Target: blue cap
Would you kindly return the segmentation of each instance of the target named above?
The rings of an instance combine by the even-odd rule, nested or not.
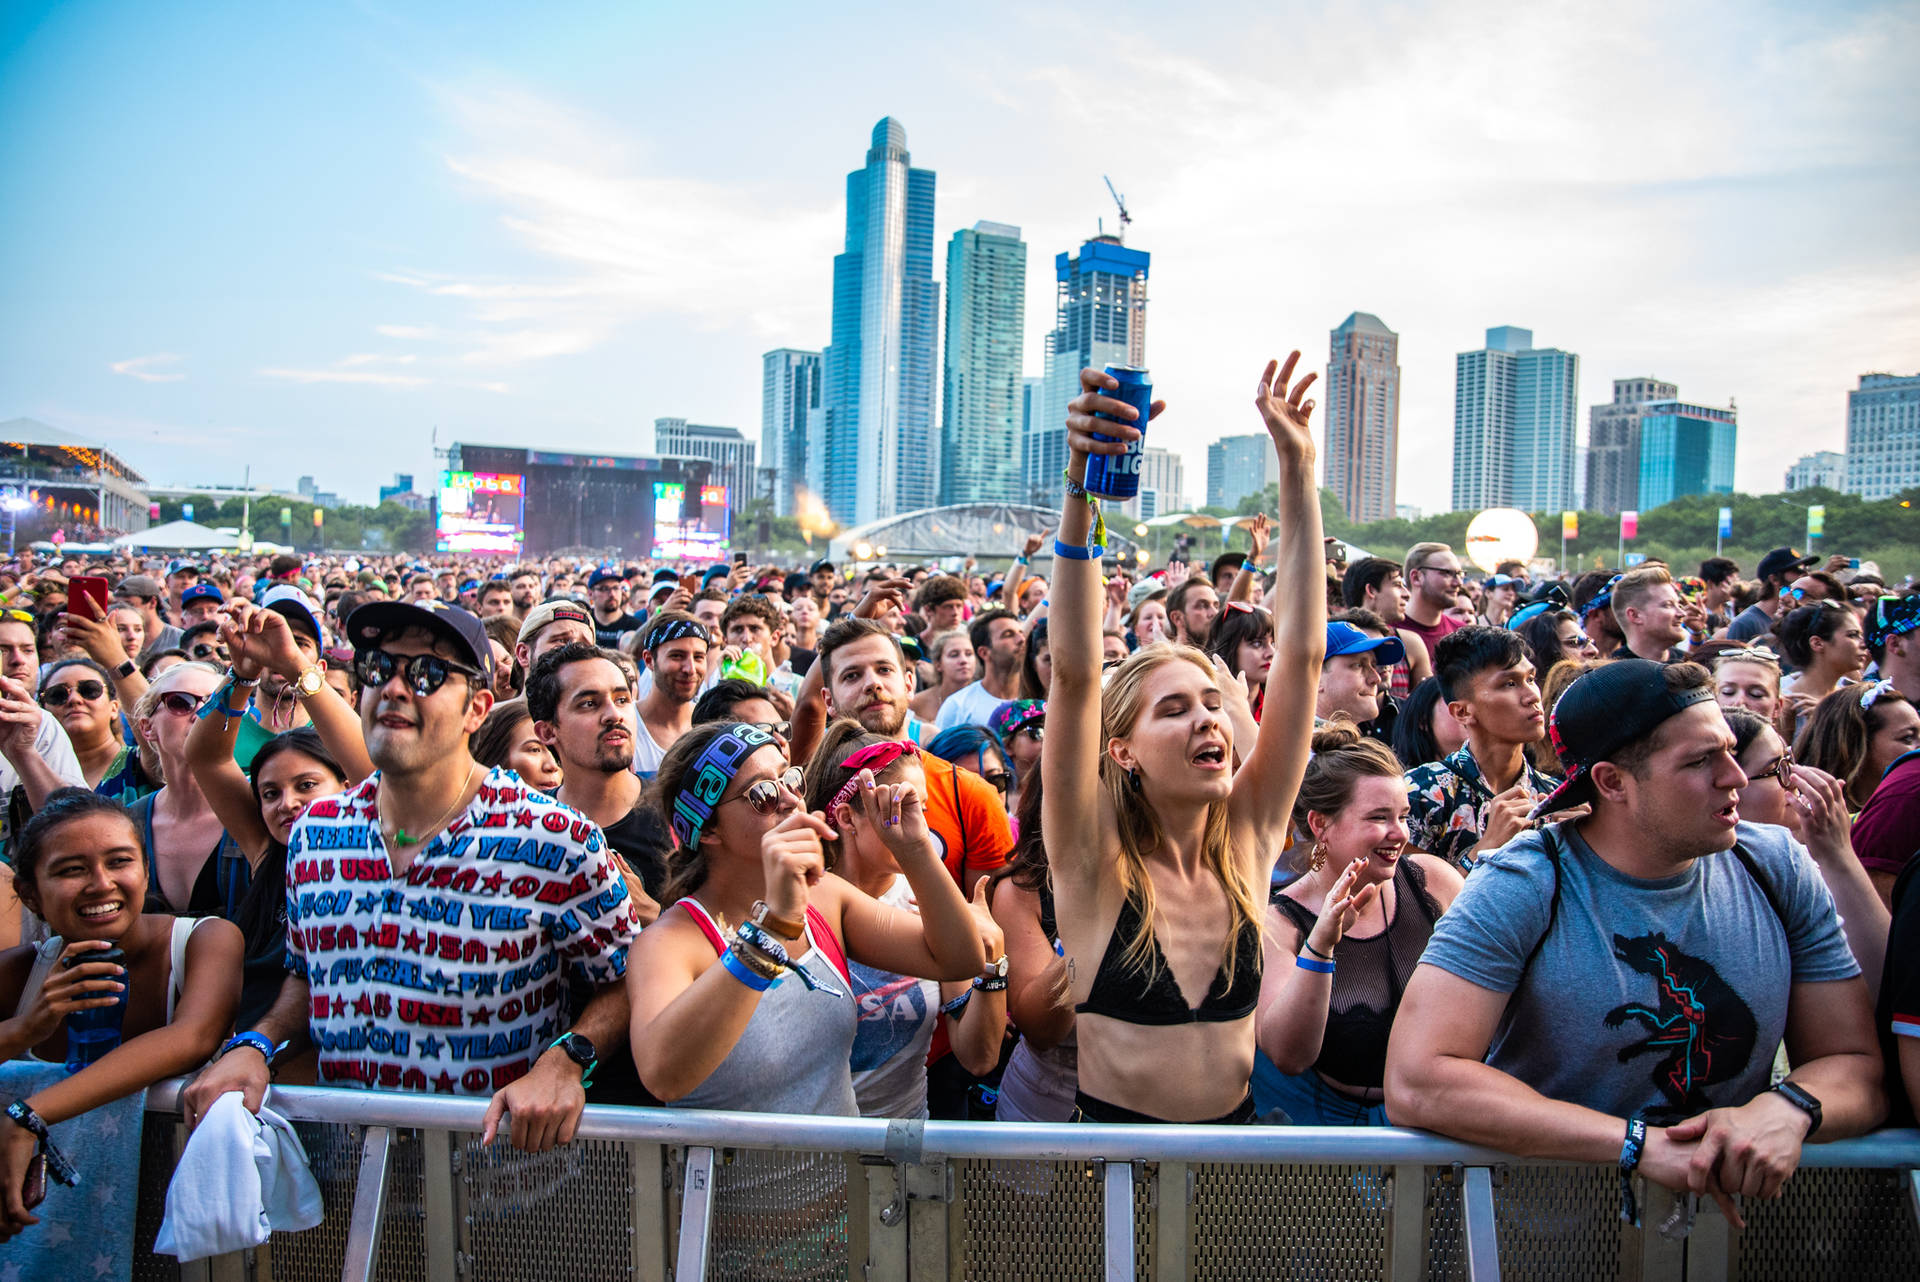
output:
[[[181,593],[181,603],[183,608],[202,600],[211,600],[217,603],[223,603],[225,599],[221,589],[215,584],[204,581],[186,589]]]
[[[624,583],[623,577],[616,571],[604,569],[597,569],[589,576],[588,588],[596,587],[606,583]]]
[[[1396,637],[1374,637],[1352,624],[1339,621],[1329,621],[1326,626],[1326,649],[1328,658],[1373,651],[1376,664],[1390,666],[1401,662],[1405,656],[1404,644]]]
[[[466,580],[460,584],[459,591],[462,593],[476,591],[480,583],[476,580]]]

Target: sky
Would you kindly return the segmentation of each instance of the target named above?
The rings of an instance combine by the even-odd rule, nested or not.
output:
[[[659,416],[760,430],[761,353],[827,341],[832,263],[844,236],[844,184],[881,116],[904,122],[914,165],[937,171],[936,274],[953,231],[986,219],[1020,226],[1029,245],[1025,372],[1038,375],[1053,313],[1052,256],[1115,222],[1103,175],[1128,198],[1131,245],[1152,253],[1147,358],[1167,410],[1149,440],[1183,451],[1189,499],[1204,500],[1206,442],[1259,429],[1252,393],[1265,360],[1300,347],[1307,369],[1325,367],[1329,330],[1360,309],[1401,334],[1400,502],[1443,511],[1450,492],[1454,357],[1506,323],[1580,356],[1581,427],[1617,377],[1661,377],[1691,402],[1739,406],[1738,488],[1770,492],[1801,453],[1844,447],[1846,393],[1864,371],[1920,372],[1920,12],[1912,3],[1365,3],[947,7],[598,4],[135,4],[0,5],[0,420],[27,415],[108,445],[156,484],[292,484],[304,474],[360,503],[398,471],[426,479],[452,439],[641,453]]]

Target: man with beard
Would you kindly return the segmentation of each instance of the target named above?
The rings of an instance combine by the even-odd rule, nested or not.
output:
[[[515,571],[510,578],[509,587],[512,603],[512,612],[524,618],[539,603],[541,579],[538,573],[530,569],[521,568]]]
[[[1167,609],[1176,642],[1204,649],[1210,637],[1214,621],[1219,612],[1219,597],[1212,585],[1203,576],[1193,575],[1176,587],[1168,598]]]
[[[639,705],[639,719],[632,764],[639,779],[651,780],[668,748],[691,727],[692,708],[704,681],[711,636],[707,628],[690,614],[680,611],[667,611],[658,615],[647,631],[641,656],[651,679]]]
[[[980,679],[958,690],[941,705],[933,726],[937,732],[964,725],[986,726],[994,711],[1006,701],[1019,697],[1020,674],[1026,648],[1026,632],[1013,612],[1003,609],[987,611],[969,624],[969,638],[980,666]]]
[[[511,1116],[511,1142],[522,1151],[543,1151],[572,1139],[586,1098],[582,1079],[598,1059],[597,1046],[624,1039],[630,1011],[622,982],[627,948],[639,928],[624,880],[595,824],[500,768],[485,770],[470,755],[468,740],[491,710],[491,648],[479,620],[457,607],[388,602],[361,607],[347,622],[360,688],[360,721],[375,772],[353,789],[312,803],[289,835],[287,860],[288,978],[268,1015],[229,1042],[183,1099],[189,1125],[230,1090],[257,1112],[276,1057],[318,1046],[317,1079],[324,1085],[491,1097],[481,1141],[490,1143],[503,1115]],[[432,1005],[433,1027],[410,1026],[396,1016],[418,1002]],[[576,1008],[565,1000],[568,971],[592,991]]]
[[[1449,544],[1424,541],[1411,546],[1405,559],[1405,575],[1412,595],[1396,628],[1420,638],[1430,659],[1439,641],[1464,624],[1449,617],[1445,611],[1456,603],[1463,581],[1460,563]]]
[[[620,572],[600,568],[593,572],[588,582],[597,644],[610,647],[617,645],[622,634],[638,629],[642,622],[625,609],[627,585]]]
[[[536,664],[527,682],[526,699],[536,734],[554,754],[563,770],[563,784],[555,796],[599,825],[609,844],[625,861],[630,872],[629,891],[642,924],[650,924],[659,914],[658,896],[663,893],[670,839],[657,811],[643,804],[644,785],[633,769],[638,733],[637,705],[625,674],[612,651],[577,643],[547,653]]]

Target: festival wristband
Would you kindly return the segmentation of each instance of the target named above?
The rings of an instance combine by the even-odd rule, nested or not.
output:
[[[972,994],[972,989],[970,988],[956,997],[942,1004],[940,1008],[942,1013],[952,1018],[957,1018],[970,1001]]]
[[[997,976],[992,978],[984,977],[976,978],[973,982],[973,988],[983,992],[999,992],[1007,990],[1010,981],[1004,976]]]
[[[250,1047],[260,1052],[271,1070],[275,1057],[287,1046],[284,1042],[277,1046],[266,1036],[256,1031],[249,1030],[237,1034],[223,1045],[215,1058],[224,1057],[228,1052],[241,1047]]]
[[[47,1174],[61,1185],[72,1186],[78,1183],[79,1175],[71,1163],[52,1142],[47,1125],[24,1100],[15,1100],[4,1110],[7,1116],[37,1138],[39,1152],[46,1160]]]
[[[757,973],[732,950],[728,949],[720,954],[720,963],[724,969],[742,984],[755,992],[765,992],[773,985],[774,980]]]
[[[1323,961],[1305,956],[1297,956],[1296,961],[1296,967],[1316,973],[1331,975],[1336,972],[1336,964],[1330,961]]]
[[[1055,557],[1083,561],[1098,559],[1105,553],[1104,545],[1094,544],[1084,547],[1067,544],[1057,539],[1054,544]]]
[[[1647,1131],[1646,1122],[1637,1116],[1627,1120],[1626,1133],[1618,1162],[1621,1191],[1621,1220],[1638,1228],[1640,1219],[1632,1184],[1632,1174],[1640,1162]]]

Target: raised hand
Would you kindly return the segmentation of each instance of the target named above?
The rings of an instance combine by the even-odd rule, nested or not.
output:
[[[1276,446],[1283,456],[1312,459],[1314,448],[1308,424],[1315,401],[1302,399],[1318,375],[1310,372],[1297,382],[1289,382],[1301,354],[1296,350],[1290,354],[1283,365],[1276,361],[1270,361],[1258,384],[1255,403]]]
[[[901,856],[913,857],[932,852],[932,847],[921,798],[911,783],[878,784],[870,770],[863,769],[857,777],[857,793],[862,803],[862,816],[898,860]]]
[[[1069,452],[1080,454],[1123,454],[1130,448],[1131,442],[1141,436],[1141,428],[1134,421],[1138,416],[1135,407],[1104,394],[1119,389],[1118,380],[1101,370],[1089,368],[1080,372],[1082,395],[1069,403],[1067,421]],[[1165,408],[1165,401],[1154,401],[1150,407],[1149,420],[1158,416]],[[1108,441],[1094,440],[1095,433],[1115,439]],[[1120,421],[1095,416],[1099,414],[1115,415]]]
[[[25,684],[11,678],[0,677],[0,754],[17,761],[35,753],[34,743],[41,723],[42,710]]]
[[[1250,547],[1248,558],[1248,565],[1257,565],[1262,559],[1270,539],[1272,523],[1267,514],[1261,513],[1254,517],[1248,528]]]
[[[1379,883],[1370,883],[1356,889],[1355,884],[1364,860],[1356,859],[1341,873],[1327,893],[1321,913],[1303,944],[1328,956],[1357,921],[1360,915],[1379,893]]]
[[[877,618],[883,616],[891,609],[903,611],[912,591],[911,581],[905,578],[892,578],[874,581],[866,590],[854,610],[855,617],[866,618]]]
[[[807,905],[811,888],[826,874],[823,839],[838,836],[822,815],[796,809],[762,837],[762,851],[765,899],[775,915],[789,919],[800,919]]]
[[[1034,533],[1027,536],[1023,546],[1022,556],[1029,558],[1036,554],[1044,544],[1045,538],[1044,533]]]

